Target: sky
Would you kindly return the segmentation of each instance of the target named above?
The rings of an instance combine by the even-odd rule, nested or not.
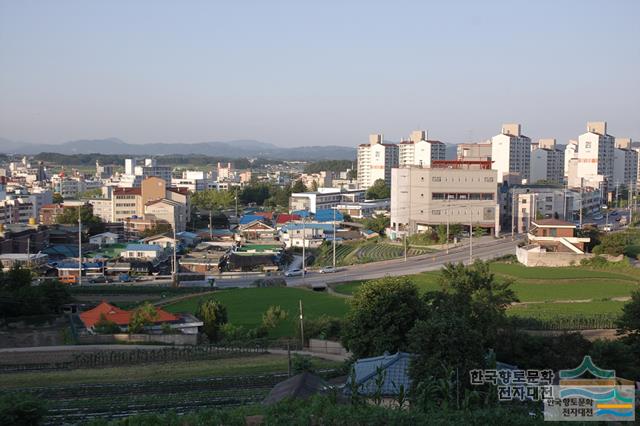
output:
[[[518,122],[532,139],[556,137],[561,144],[585,131],[586,121],[607,121],[611,135],[640,139],[640,1],[384,1],[164,1],[156,0],[64,1],[0,0],[0,138],[38,143],[59,143],[69,140],[117,137],[131,143],[220,141],[254,139],[282,146],[329,145],[355,145],[366,142],[370,133],[383,133],[386,140],[398,140],[416,129],[428,129],[429,138],[451,143],[482,141],[500,132],[501,123]]]

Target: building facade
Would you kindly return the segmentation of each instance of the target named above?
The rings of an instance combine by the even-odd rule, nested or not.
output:
[[[431,167],[431,161],[444,160],[446,155],[446,149],[445,144],[439,141],[432,140],[428,140],[426,136],[426,131],[422,130],[418,130],[411,133],[410,139],[406,141],[402,141],[398,146],[399,157],[398,162],[400,167],[411,166]]]
[[[492,137],[491,142],[492,147],[491,154],[492,166],[498,173],[498,182],[506,182],[518,184],[529,182],[530,174],[531,152],[531,139],[521,133],[521,124],[503,124],[502,129],[500,134]]]
[[[399,149],[397,144],[388,144],[383,142],[383,135],[379,134],[374,134],[369,136],[369,143],[359,145],[357,151],[357,163],[358,171],[357,173],[358,185],[360,189],[367,189],[374,185],[376,180],[383,179],[387,185],[391,185],[391,169],[398,167],[399,155]]]
[[[541,139],[538,143],[536,148],[532,150],[531,154],[530,175],[530,183],[534,184],[540,181],[545,181],[548,183],[556,183],[560,184],[564,182],[564,159],[565,151],[557,147],[555,139]]]

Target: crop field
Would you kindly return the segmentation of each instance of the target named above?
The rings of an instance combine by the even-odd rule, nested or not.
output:
[[[491,263],[491,269],[499,280],[513,280],[512,286],[522,304],[509,308],[509,314],[521,318],[527,317],[545,322],[557,322],[568,323],[568,318],[575,318],[582,324],[598,323],[612,327],[615,319],[620,313],[624,302],[616,299],[628,298],[632,292],[640,289],[640,272],[624,269],[611,271],[582,268],[528,268],[517,264]],[[439,289],[439,271],[408,276],[419,288],[422,292]],[[362,285],[363,281],[355,281],[337,285],[334,291],[351,296]]]
[[[342,266],[365,263],[396,259],[404,256],[404,249],[402,245],[393,244],[385,242],[368,241],[364,242],[338,244],[336,247],[336,264]],[[324,246],[320,249],[314,264],[316,266],[326,266],[331,265],[333,256],[332,247]],[[407,256],[416,256],[432,252],[434,251],[426,248],[409,246],[407,252]]]
[[[165,309],[172,312],[195,312],[201,300],[212,297],[227,307],[229,322],[237,326],[242,326],[248,329],[258,327],[261,322],[262,316],[269,306],[278,305],[288,312],[288,318],[270,333],[270,337],[294,336],[297,328],[299,309],[299,301],[302,300],[305,318],[316,318],[323,315],[341,317],[345,315],[348,309],[347,301],[343,298],[336,297],[331,295],[297,288],[249,288],[243,289],[220,290],[213,295],[189,298],[166,306]]]
[[[143,366],[77,370],[57,372],[17,373],[0,375],[0,395],[3,391],[16,392],[26,392],[38,395],[46,401],[49,411],[45,422],[73,424],[99,418],[114,418],[137,413],[175,411],[179,413],[195,409],[242,405],[260,402],[274,385],[287,378],[287,357],[277,355],[261,355],[252,357],[200,362],[179,362],[168,364],[154,364]],[[313,368],[325,370],[336,368],[338,363],[313,359]]]

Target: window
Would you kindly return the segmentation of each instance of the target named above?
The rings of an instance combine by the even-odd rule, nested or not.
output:
[[[433,215],[440,215],[441,213],[441,211],[439,210],[432,210],[431,213]]]
[[[439,176],[433,176],[432,178],[432,182],[441,182],[441,177]]]
[[[484,180],[484,182],[493,182],[494,180],[494,178],[492,177],[485,177]]]

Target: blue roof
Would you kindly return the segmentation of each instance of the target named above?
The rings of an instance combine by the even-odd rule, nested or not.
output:
[[[371,235],[377,233],[369,229],[365,229],[367,230],[363,230],[362,232],[367,235]]]
[[[410,388],[411,382],[409,375],[409,366],[412,355],[408,353],[401,352],[391,355],[385,352],[382,356],[361,359],[357,360],[353,366],[355,373],[355,379],[358,386],[358,391],[360,394],[369,395],[375,394],[378,390],[375,382],[377,377],[377,369],[381,368],[384,373],[384,382],[381,390],[383,395],[397,395],[402,385],[406,391]],[[351,375],[347,380],[345,387],[345,393],[349,394]]]
[[[265,218],[263,216],[248,214],[243,216],[240,219],[239,224],[242,225],[248,224],[257,220],[262,222]]]
[[[319,229],[325,232],[331,232],[332,234],[333,228],[333,224],[317,223],[304,223],[306,224],[298,223],[291,223],[284,225],[281,229],[282,232],[286,232],[289,230],[302,230],[303,228],[308,229]]]
[[[193,239],[199,238],[198,237],[198,235],[194,233],[187,231],[184,231],[177,233],[177,236],[182,237]]]
[[[310,213],[306,210],[298,210],[296,211],[292,211],[291,214],[293,214],[297,215],[301,217],[305,217],[305,218],[309,217]]]
[[[321,209],[316,211],[315,216],[315,220],[322,222],[328,222],[334,220],[334,209]],[[344,216],[339,211],[335,211],[335,221],[344,221]]]
[[[162,251],[162,249],[159,245],[149,244],[129,244],[125,247],[124,251]]]

